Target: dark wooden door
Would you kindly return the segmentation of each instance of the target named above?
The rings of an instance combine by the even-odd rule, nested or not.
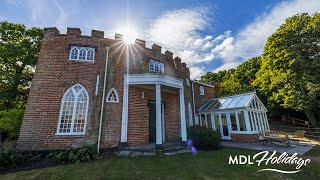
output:
[[[154,143],[156,140],[156,104],[153,102],[149,102],[149,141],[150,143]]]

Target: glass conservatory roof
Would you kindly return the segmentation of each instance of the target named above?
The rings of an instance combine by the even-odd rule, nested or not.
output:
[[[199,109],[198,111],[205,111],[220,110],[227,109],[242,108],[246,108],[248,107],[251,100],[252,99],[254,98],[255,94],[255,92],[251,92],[253,93],[249,93],[236,95],[214,99],[210,99],[205,102]]]

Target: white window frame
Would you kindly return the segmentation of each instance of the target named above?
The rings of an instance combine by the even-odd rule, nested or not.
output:
[[[204,86],[201,86],[199,87],[200,91],[200,95],[205,95],[205,91]]]
[[[85,135],[86,129],[86,127],[88,115],[89,99],[89,95],[85,87],[80,84],[76,84],[72,86],[67,90],[66,90],[63,97],[62,98],[61,103],[59,116],[57,130],[55,135],[63,135],[68,136],[81,135]],[[63,110],[64,100],[65,95],[67,95],[69,91],[73,91],[73,88],[76,86],[81,86],[82,88],[83,89],[78,92],[83,91],[84,91],[87,97],[87,103],[85,116],[84,121],[84,128],[83,132],[73,132],[73,127],[75,119],[75,114],[77,106],[77,102],[78,96],[75,96],[75,102],[72,113],[72,118],[70,132],[67,133],[63,132],[59,132],[61,123],[62,114]]]
[[[77,61],[90,62],[94,62],[95,60],[95,49],[91,47],[83,47],[75,46],[71,46],[71,48],[69,54],[69,60],[72,61]],[[75,49],[77,49],[78,53],[77,54],[77,58],[72,58],[72,51]],[[85,51],[85,59],[79,59],[80,55],[80,51],[83,50]],[[93,51],[93,59],[91,60],[88,59],[88,53],[89,51]]]
[[[117,92],[115,88],[113,87],[108,93],[106,97],[106,102],[113,103],[119,103],[119,97]],[[116,101],[110,101],[108,100],[110,95],[111,95],[111,94],[113,91],[116,96]]]
[[[164,64],[161,62],[156,61],[151,59],[149,62],[149,72],[152,72],[164,74]]]

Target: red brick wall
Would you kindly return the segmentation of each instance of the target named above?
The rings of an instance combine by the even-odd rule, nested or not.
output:
[[[149,143],[149,108],[148,104],[150,100],[155,102],[155,90],[148,89],[135,87],[129,87],[129,106],[128,129],[128,145],[139,144],[145,144]],[[180,134],[179,135],[180,129],[180,111],[176,108],[180,106],[179,105],[178,93],[175,94],[162,92],[161,95],[162,100],[165,104],[164,116],[165,128],[165,141],[170,142],[179,140]],[[142,91],[144,94],[144,98],[142,98]]]
[[[200,83],[193,83],[194,89],[195,106],[196,114],[197,112],[197,111],[205,101],[209,99],[217,97],[215,95],[214,88],[212,87],[207,86],[199,84]],[[203,86],[204,88],[204,94],[206,95],[200,95],[200,86]]]
[[[95,116],[97,97],[94,95],[95,91],[96,76],[104,69],[99,69],[104,63],[102,59],[103,53],[99,47],[99,40],[82,37],[66,36],[59,35],[53,38],[48,37],[43,40],[30,92],[24,117],[18,142],[19,148],[29,150],[59,149],[71,146],[78,146],[84,141],[90,139],[92,133],[96,128],[95,123],[96,121]],[[68,88],[77,83],[82,84],[88,92],[89,96],[89,103],[86,132],[86,136],[56,136],[57,124],[58,123],[61,100],[65,92]],[[91,46],[96,47],[95,63],[91,63],[68,61],[70,48],[70,44]]]
[[[115,88],[119,96],[119,103],[105,103],[104,110],[102,127],[101,146],[103,148],[115,147],[119,144],[121,135],[121,123],[123,95],[123,78],[126,71],[126,54],[124,49],[126,46],[118,40],[103,38],[103,32],[99,31],[93,31],[91,36],[81,36],[81,29],[73,28],[68,29],[67,34],[59,34],[58,30],[54,28],[45,29],[45,34],[39,56],[33,81],[31,88],[18,142],[20,149],[29,150],[42,150],[63,149],[67,147],[77,147],[88,141],[96,142],[98,133],[99,121],[103,87],[103,82],[106,53],[106,46],[110,46],[106,85],[106,96],[111,88]],[[87,120],[86,133],[84,136],[55,136],[57,127],[62,96],[68,88],[77,83],[82,84],[88,92],[89,96],[89,107]],[[165,64],[165,75],[172,76],[184,80],[185,92],[184,90],[185,99],[186,119],[188,122],[188,102],[192,102],[191,88],[186,86],[185,81],[186,77],[190,78],[190,72],[185,63],[181,63],[179,58],[173,58],[173,54],[167,50],[163,55],[160,46],[155,46],[151,49],[145,48],[145,43],[141,40],[130,47],[133,53],[130,57],[130,74],[144,73],[148,73],[148,64],[150,57]],[[149,133],[146,124],[149,120],[147,101],[148,99],[155,100],[155,94],[154,90],[145,90],[145,99],[141,99],[141,91],[130,86],[129,98],[128,143],[136,144],[147,142]],[[162,98],[166,103],[165,115],[166,141],[175,141],[179,139],[180,135],[180,111],[178,90],[176,88],[174,94],[162,92]],[[95,48],[95,60],[93,63],[87,62],[82,62],[68,61],[70,49],[70,46],[91,46]],[[100,75],[99,89],[97,97],[95,94],[97,75]]]

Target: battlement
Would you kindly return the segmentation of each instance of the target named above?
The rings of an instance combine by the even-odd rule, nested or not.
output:
[[[122,34],[116,33],[115,34],[114,39],[106,38],[104,36],[104,31],[97,30],[93,30],[91,31],[91,35],[89,36],[82,35],[82,32],[80,28],[68,27],[67,29],[67,33],[65,34],[61,34],[59,30],[55,27],[46,27],[48,28],[44,28],[44,39],[51,39],[55,37],[63,37],[80,38],[99,39],[112,40],[116,40],[117,42],[122,41],[124,40],[124,36]],[[177,57],[174,57],[172,52],[168,51],[168,50],[163,53],[161,53],[162,47],[162,46],[155,44],[151,45],[151,50],[156,53],[162,54],[162,55],[166,56],[168,60],[170,60],[174,61],[177,66],[181,66],[184,69],[190,74],[190,73],[189,69],[185,63],[181,63],[181,58]],[[133,45],[138,46],[143,49],[147,48],[146,47],[146,40],[136,39]]]

